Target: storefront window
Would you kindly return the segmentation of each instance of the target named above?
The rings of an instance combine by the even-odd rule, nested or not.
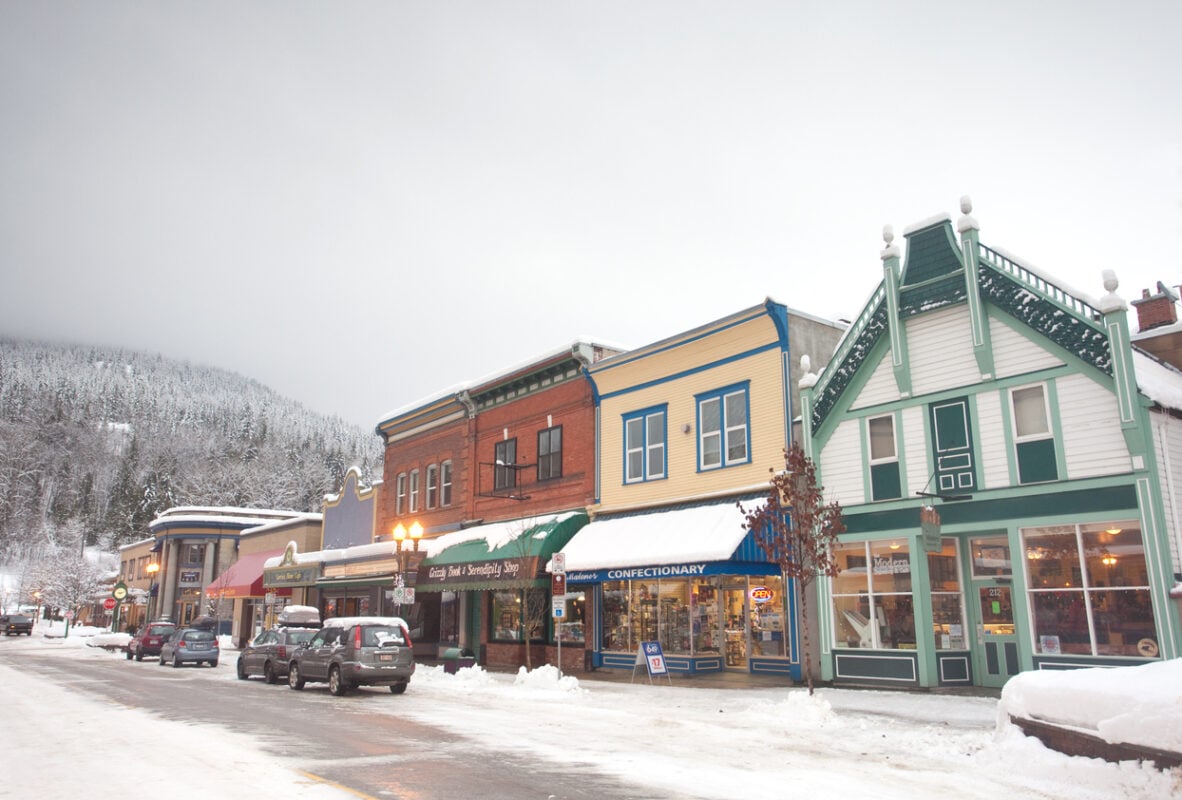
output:
[[[693,580],[614,581],[603,583],[603,649],[633,653],[643,641],[658,640],[666,654],[693,655],[726,653],[730,666],[741,666],[749,655],[785,657],[786,614],[782,579],[777,576],[751,578],[737,576],[726,578],[715,577]]]
[[[1159,651],[1150,598],[1148,574],[1141,531],[1135,521],[1028,529],[1022,533],[1034,630],[1034,652],[1048,655],[1067,654],[1156,657]]]
[[[936,650],[965,649],[969,646],[965,635],[963,592],[961,585],[957,543],[956,539],[942,539],[940,552],[928,553],[928,563],[932,606],[934,646]]]
[[[835,549],[839,572],[832,580],[836,645],[857,648],[890,649],[916,649],[916,639],[908,542],[900,540],[885,540],[876,542],[839,544]]]
[[[455,592],[444,591],[440,595],[440,641],[444,643],[458,644],[459,638],[459,612],[460,608],[459,595]]]
[[[555,636],[564,642],[581,643],[585,638],[585,611],[586,605],[584,592],[572,596],[568,595],[566,603],[566,617],[558,627],[558,632]]]
[[[522,641],[524,637],[524,624],[522,612],[522,600],[520,591],[496,591],[491,593],[492,639],[498,641]]]
[[[530,588],[526,591],[518,590],[505,590],[491,592],[491,638],[495,641],[524,641],[527,634],[530,640],[544,640],[547,634],[548,620],[551,609],[548,590]]]

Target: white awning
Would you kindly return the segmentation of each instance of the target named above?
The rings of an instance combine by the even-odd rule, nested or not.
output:
[[[582,528],[560,552],[565,554],[567,572],[584,571],[611,568],[648,566],[696,561],[722,561],[730,559],[746,535],[745,518],[734,500],[721,503],[641,513],[593,521]]]

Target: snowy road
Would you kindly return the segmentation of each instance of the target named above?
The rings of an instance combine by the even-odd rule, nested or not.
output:
[[[76,781],[97,772],[105,781],[85,793],[97,798],[124,796],[117,788],[141,760],[162,753],[198,794],[206,779],[226,782],[208,790],[218,797],[257,797],[290,785],[288,796],[317,800],[342,795],[323,780],[370,797],[447,798],[468,795],[454,787],[479,785],[478,795],[490,798],[748,798],[775,795],[921,800],[936,798],[1112,800],[1116,798],[1167,798],[1182,795],[1181,776],[1132,763],[1117,765],[1053,753],[1009,727],[996,731],[996,701],[991,698],[824,689],[810,698],[805,690],[686,688],[563,678],[547,667],[521,677],[467,669],[452,677],[438,668],[421,668],[405,696],[366,690],[339,699],[312,685],[303,692],[234,679],[233,653],[225,653],[221,667],[177,670],[132,662],[102,650],[34,641],[0,643],[0,704],[15,715],[5,727],[5,761],[1,797],[27,797],[34,786],[40,798],[76,796]],[[198,708],[157,713],[125,707],[153,694],[147,686],[200,700]],[[317,727],[330,715],[357,723],[356,738],[337,747],[353,728]],[[267,726],[242,723],[264,707],[275,713]],[[72,677],[49,681],[30,673],[34,665]],[[293,723],[310,734],[302,739],[281,733]],[[390,773],[410,782],[383,782]]]

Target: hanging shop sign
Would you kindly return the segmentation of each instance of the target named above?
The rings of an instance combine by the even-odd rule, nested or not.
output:
[[[419,586],[432,585],[445,585],[455,583],[515,581],[533,579],[537,576],[538,559],[535,555],[521,558],[496,559],[465,563],[429,565],[418,570]]]
[[[939,552],[941,548],[941,520],[939,514],[933,506],[924,506],[921,510],[921,532],[924,552]]]

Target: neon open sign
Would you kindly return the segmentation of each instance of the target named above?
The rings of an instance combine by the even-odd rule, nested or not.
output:
[[[750,595],[751,600],[757,603],[765,603],[771,601],[773,598],[773,592],[769,588],[761,586],[751,588]]]

